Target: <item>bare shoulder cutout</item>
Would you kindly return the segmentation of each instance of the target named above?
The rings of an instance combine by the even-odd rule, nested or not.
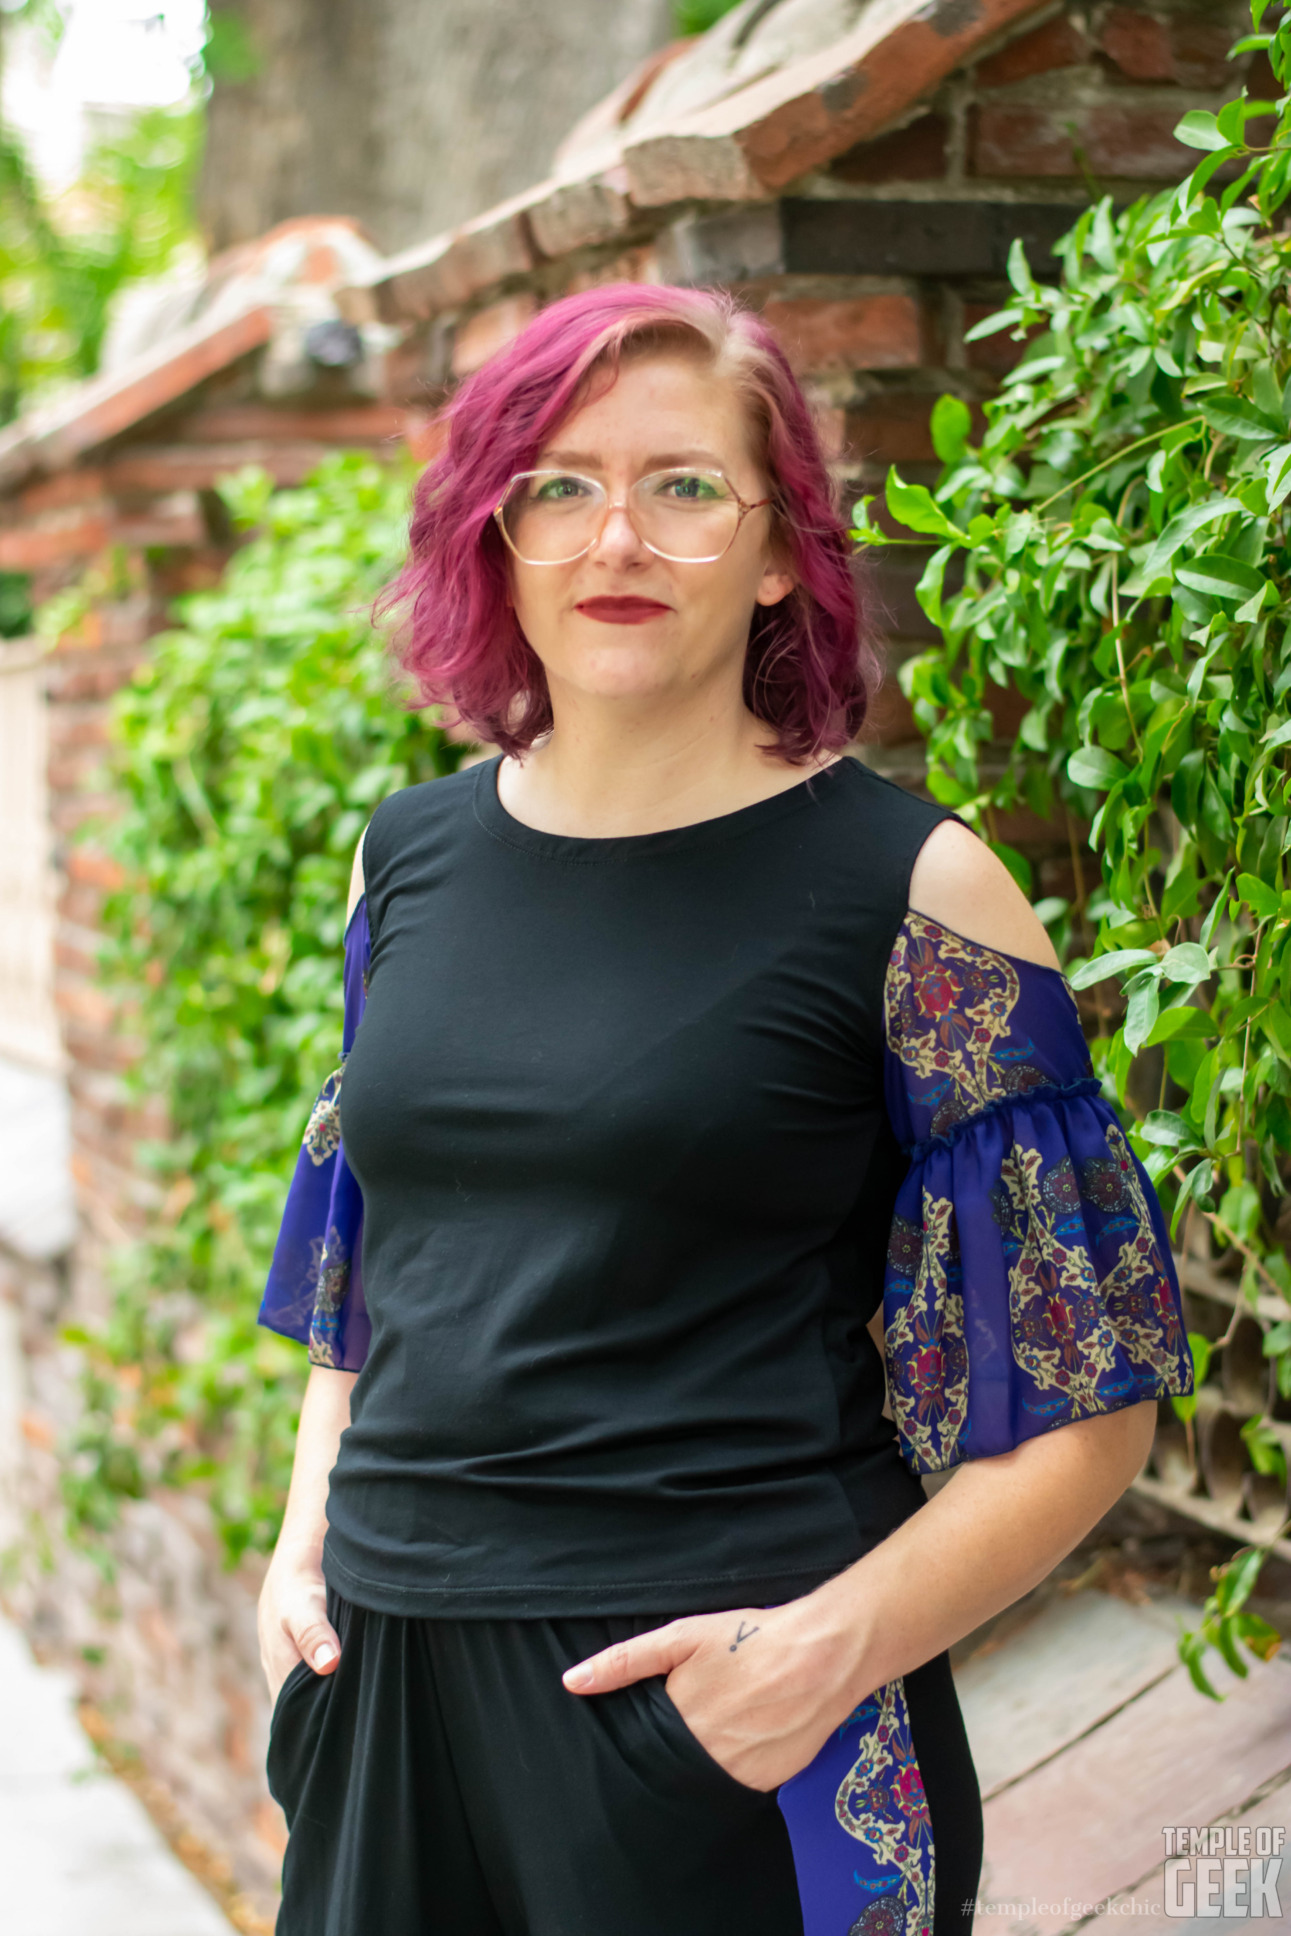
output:
[[[936,826],[920,850],[910,880],[909,907],[972,942],[1055,969],[1061,967],[1047,932],[1007,868],[976,835],[960,823],[947,820]]]
[[[346,914],[346,923],[347,927],[365,890],[363,863],[363,847],[367,829],[365,828],[356,846],[351,874]]]

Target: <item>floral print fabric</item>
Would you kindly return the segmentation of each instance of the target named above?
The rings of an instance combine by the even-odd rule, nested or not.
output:
[[[781,1785],[776,1796],[790,1833],[800,1883],[805,1936],[931,1936],[934,1919],[934,1844],[931,1814],[913,1742],[904,1684],[900,1678],[876,1689],[841,1723],[807,1767]]]
[[[258,1320],[260,1324],[307,1344],[311,1362],[338,1369],[359,1370],[366,1357],[371,1332],[363,1295],[360,1250],[363,1209],[360,1189],[346,1162],[340,1131],[339,1104],[345,1064],[364,1008],[370,953],[366,899],[361,899],[348,925],[345,943],[343,1036],[340,1063],[324,1084],[307,1123]]]
[[[906,1460],[916,1472],[938,1472],[967,1458],[996,1455],[1051,1427],[1157,1396],[1190,1392],[1194,1378],[1168,1236],[1156,1194],[1095,1080],[1071,991],[1059,971],[983,947],[912,911],[898,934],[886,976],[885,1092],[889,1117],[912,1162],[896,1202],[884,1279],[885,1346],[894,1415]]]

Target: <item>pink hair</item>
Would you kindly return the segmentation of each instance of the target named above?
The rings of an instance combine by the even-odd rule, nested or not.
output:
[[[531,466],[556,427],[585,402],[595,372],[612,382],[623,356],[692,346],[735,383],[748,409],[772,499],[773,527],[796,579],[796,589],[778,605],[754,608],[745,667],[744,698],[751,712],[775,731],[777,750],[795,763],[846,744],[859,730],[880,673],[851,572],[851,547],[834,502],[825,461],[807,402],[769,326],[724,292],[620,283],[566,297],[549,305],[505,348],[461,385],[446,410],[447,439],[418,481],[411,523],[409,561],[379,602],[382,608],[408,607],[398,656],[416,681],[421,703],[448,703],[477,734],[512,754],[522,752],[553,724],[545,675],[507,600],[507,555],[492,515],[512,474]]]

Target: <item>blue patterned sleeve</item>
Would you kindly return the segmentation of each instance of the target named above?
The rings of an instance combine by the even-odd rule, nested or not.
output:
[[[1167,1229],[1154,1189],[1095,1079],[1070,988],[1061,972],[981,946],[911,911],[898,934],[886,977],[885,1095],[890,1121],[910,1163],[895,1205],[884,1283],[885,1348],[893,1412],[906,1462],[918,1473],[943,1470],[967,1459],[996,1455],[1061,1424],[1193,1388],[1193,1371]]]
[[[339,1102],[345,1064],[364,1010],[370,951],[366,898],[360,900],[346,930],[344,971],[344,1019],[340,1062],[321,1089],[304,1134],[259,1315],[259,1323],[307,1345],[311,1362],[337,1369],[359,1371],[365,1361],[370,1337],[361,1273],[362,1195],[346,1161],[340,1133]]]

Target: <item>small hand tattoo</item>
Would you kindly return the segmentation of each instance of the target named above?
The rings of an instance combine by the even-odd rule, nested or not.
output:
[[[745,1631],[745,1623],[741,1620],[735,1641],[728,1649],[734,1653],[741,1642],[761,1629],[756,1625]]]

